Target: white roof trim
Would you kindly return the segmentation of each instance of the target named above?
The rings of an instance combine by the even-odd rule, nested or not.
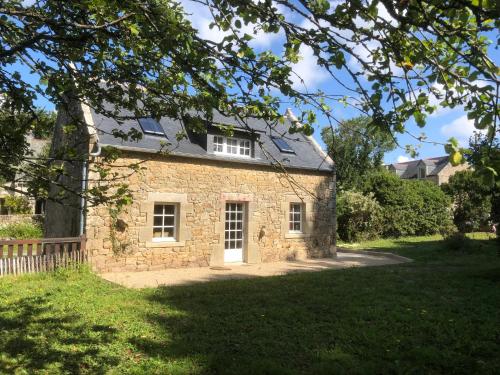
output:
[[[83,102],[80,103],[85,123],[86,123],[89,136],[97,142],[99,141],[99,137],[98,136],[97,131],[91,112],[90,106]]]

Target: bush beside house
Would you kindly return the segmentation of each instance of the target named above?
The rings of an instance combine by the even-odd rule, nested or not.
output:
[[[8,209],[11,214],[30,214],[32,210],[30,201],[26,197],[22,196],[17,196],[9,195],[4,198],[4,205],[6,209]]]
[[[383,211],[380,205],[371,194],[366,195],[355,191],[347,191],[341,194],[337,202],[338,222],[338,232],[339,237],[346,241],[351,242],[373,239],[379,236],[382,230],[383,218]]]
[[[373,238],[380,234],[385,237],[394,237],[418,235],[429,235],[446,232],[450,232],[453,227],[451,204],[451,199],[436,185],[430,182],[421,180],[403,180],[388,171],[378,171],[368,175],[358,193],[346,192],[340,194],[339,201],[338,229],[340,238],[345,241],[356,241],[367,238]],[[366,222],[361,226],[358,220],[362,217]],[[369,208],[373,213],[366,212]],[[358,209],[359,213],[353,214]]]
[[[41,238],[43,235],[42,225],[33,222],[25,221],[26,222],[12,223],[8,224],[0,227],[0,239],[32,239]]]

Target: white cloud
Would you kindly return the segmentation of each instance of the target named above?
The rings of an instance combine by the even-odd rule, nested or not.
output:
[[[436,110],[428,117],[439,117],[448,114],[453,111],[455,111],[459,113],[463,113],[463,106],[455,107],[456,108],[444,107],[440,106],[440,103],[444,100],[446,93],[445,86],[442,84],[434,84],[432,87],[437,93],[440,97],[438,99],[433,92],[429,92],[429,104],[436,107]],[[456,91],[452,90],[454,96],[456,93]]]
[[[359,43],[354,43],[348,42],[347,45],[351,47],[353,52],[359,59],[351,55],[348,61],[348,64],[351,69],[355,71],[361,71],[363,68],[359,60],[363,62],[370,63],[372,59],[372,52],[382,46],[377,40],[371,39],[363,44]],[[391,16],[383,4],[379,2],[377,5],[378,13],[377,18],[384,20],[393,26],[397,26],[398,22]],[[354,20],[354,22],[357,27],[361,27],[369,29],[373,29],[374,25],[374,22],[365,20],[358,16]],[[390,68],[393,75],[399,76],[403,74],[403,70],[393,62],[390,62]],[[352,34],[351,30],[342,32],[346,38],[350,38]],[[386,37],[380,32],[378,32],[381,38]]]
[[[397,159],[397,163],[401,163],[411,161],[415,159],[413,159],[403,155],[399,155]]]
[[[303,45],[300,49],[299,52],[300,59],[298,63],[291,65],[294,73],[291,77],[294,88],[300,90],[308,90],[312,89],[320,83],[328,78],[328,73],[321,67],[317,64],[317,60],[311,48]]]
[[[197,30],[201,38],[212,41],[217,43],[221,42],[223,38],[231,34],[231,31],[222,31],[216,26],[210,29],[210,24],[214,21],[210,18],[201,17],[197,17],[191,20],[194,26]],[[246,25],[242,23],[242,27],[237,31],[238,35],[242,36],[245,34],[255,37],[248,43],[254,47],[269,48],[273,42],[282,37],[280,33],[267,33],[257,30],[255,32],[253,24]]]
[[[208,7],[188,0],[181,0],[181,4],[187,14],[187,17],[191,22],[194,28],[198,30],[198,33],[201,38],[212,41],[217,43],[221,42],[224,37],[231,34],[232,31],[222,31],[216,26],[210,29],[210,25],[213,21],[213,17]],[[273,42],[283,37],[283,33],[266,33],[259,30],[255,31],[254,28],[255,25],[251,24],[245,25],[242,21],[242,25],[241,29],[237,30],[238,35],[242,36],[247,33],[255,38],[248,43],[254,47],[269,48]]]
[[[462,115],[454,120],[449,124],[444,125],[441,129],[442,134],[449,138],[453,137],[457,138],[462,146],[467,146],[469,139],[473,134],[474,131],[478,131],[474,126],[474,121],[468,119],[466,115]],[[483,133],[486,131],[479,131]]]

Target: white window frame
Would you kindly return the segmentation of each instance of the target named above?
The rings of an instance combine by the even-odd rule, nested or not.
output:
[[[303,225],[304,219],[303,221],[304,215],[304,206],[302,203],[296,202],[290,202],[289,207],[288,228],[289,228],[288,232],[291,233],[303,233]],[[299,223],[299,229],[294,229],[296,223]],[[295,218],[296,213],[297,214],[299,215],[299,219],[297,221]],[[300,207],[298,211],[296,211],[296,207]]]
[[[251,141],[247,139],[238,138],[232,137],[228,137],[217,135],[213,135],[213,150],[214,154],[226,155],[229,156],[247,158],[251,158]]]
[[[177,242],[177,232],[178,218],[177,218],[179,210],[178,204],[174,203],[155,202],[153,206],[153,222],[152,231],[153,233],[152,242]],[[170,217],[174,217],[173,225],[164,225],[164,218],[162,221],[162,226],[154,225],[154,221],[155,217],[163,217],[161,218]],[[164,232],[165,232],[165,228],[172,228],[173,236],[169,237],[163,236]],[[162,237],[154,237],[154,230],[157,228],[162,228]],[[165,214],[165,206],[173,206],[174,210],[173,214]],[[156,206],[163,206],[162,214],[156,214],[155,211]]]
[[[224,137],[222,136],[214,136],[213,139],[213,149],[214,153],[223,152],[224,150]]]

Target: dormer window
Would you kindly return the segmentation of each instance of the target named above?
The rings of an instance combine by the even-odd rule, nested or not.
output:
[[[216,154],[220,154],[233,156],[244,157],[251,157],[251,141],[249,140],[231,137],[218,136],[213,136],[213,152]]]
[[[419,179],[423,179],[426,178],[426,167],[424,166],[420,166],[422,167],[419,167],[418,173],[418,177]]]

